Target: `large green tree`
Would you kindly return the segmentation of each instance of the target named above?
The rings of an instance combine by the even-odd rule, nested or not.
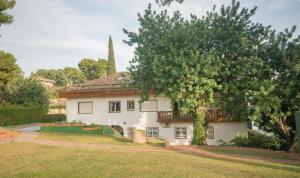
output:
[[[111,36],[109,36],[108,54],[108,58],[106,70],[107,75],[111,75],[116,73],[116,68],[115,59],[114,55],[113,44]]]
[[[99,59],[98,61],[91,59],[84,59],[80,61],[78,65],[79,69],[84,73],[85,77],[89,80],[96,79],[100,77],[102,77],[106,75],[106,65],[107,61],[103,59]]]
[[[267,126],[277,135],[283,135],[286,140],[291,143],[289,136],[293,132],[292,113],[299,105],[298,100],[294,99],[299,91],[299,75],[291,67],[299,56],[298,49],[299,39],[292,39],[292,32],[282,32],[278,34],[268,26],[252,22],[251,18],[255,14],[256,8],[251,9],[241,8],[239,2],[233,1],[230,6],[223,6],[217,11],[215,7],[203,17],[192,16],[190,20],[183,19],[178,11],[171,16],[165,10],[159,13],[152,10],[150,5],[143,15],[137,14],[140,25],[138,32],[131,32],[124,30],[130,39],[125,42],[131,45],[135,45],[135,55],[131,62],[130,70],[135,84],[142,92],[142,98],[147,100],[147,95],[150,90],[154,90],[159,94],[161,93],[169,97],[174,101],[180,101],[187,112],[193,112],[197,114],[194,124],[194,136],[193,143],[202,143],[205,138],[202,125],[205,124],[203,107],[213,101],[213,95],[216,91],[221,94],[217,104],[223,111],[230,113],[230,119],[239,120],[246,120],[251,119],[261,125],[267,123],[263,120],[264,116],[271,123]],[[282,128],[291,128],[289,134],[277,134],[285,132]],[[163,5],[169,5],[172,1],[158,1]]]
[[[141,90],[143,100],[147,100],[149,91],[153,90],[160,94],[166,95],[174,102],[178,102],[182,103],[182,108],[184,112],[195,113],[196,117],[194,121],[194,133],[193,144],[201,144],[205,142],[205,106],[213,101],[213,94],[215,90],[220,88],[215,79],[218,74],[218,70],[219,58],[215,55],[213,51],[199,48],[206,40],[205,33],[199,33],[199,30],[205,29],[205,23],[199,21],[199,23],[192,23],[183,19],[179,13],[175,13],[173,16],[169,16],[166,11],[159,13],[151,9],[151,4],[142,16],[138,14],[138,19],[140,26],[138,33],[124,31],[130,39],[125,42],[130,45],[135,45],[135,55],[131,62],[130,70],[135,86]]]
[[[16,4],[15,0],[0,0],[0,26],[4,24],[11,24],[13,21],[13,16],[6,13],[5,11],[9,9],[12,9],[15,5]]]

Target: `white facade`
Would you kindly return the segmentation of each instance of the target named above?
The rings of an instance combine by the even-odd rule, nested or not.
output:
[[[214,132],[213,133],[213,138],[209,139],[208,137],[207,142],[207,144],[210,145],[217,145],[219,144],[219,140],[222,140],[227,143],[231,141],[234,137],[235,134],[239,132],[240,133],[247,133],[249,130],[247,126],[247,122],[212,122],[214,123],[209,123],[209,126],[213,127]]]
[[[171,123],[167,126],[158,122],[157,121],[157,111],[172,111],[172,105],[170,101],[167,97],[159,96],[158,97],[150,96],[150,104],[145,106],[141,109],[147,110],[146,112],[140,111],[140,99],[138,95],[136,96],[108,97],[80,98],[68,98],[66,103],[67,115],[67,121],[80,121],[87,124],[108,125],[117,125],[122,127],[125,136],[128,136],[128,129],[133,128],[140,130],[145,130],[149,127],[158,127],[159,137],[168,141],[170,145],[187,145],[191,143],[193,132],[193,123]],[[233,122],[231,123],[210,123],[210,125],[214,126],[214,139],[208,139],[207,141],[209,145],[213,145],[217,144],[217,141],[221,139],[225,141],[230,141],[236,132],[247,132],[247,124],[243,122]],[[120,101],[120,112],[111,113],[109,109],[109,101]],[[176,138],[175,129],[179,127],[186,129],[186,137]],[[135,107],[133,111],[127,111],[127,101],[132,101],[133,99]],[[79,103],[85,103],[81,104],[81,108],[79,110]],[[93,103],[91,104],[85,104],[87,103]],[[93,108],[88,108],[90,106]]]

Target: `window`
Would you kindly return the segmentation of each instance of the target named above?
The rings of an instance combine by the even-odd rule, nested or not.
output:
[[[129,100],[131,101],[127,101],[127,110],[130,111],[134,111],[135,109],[135,104],[134,100]]]
[[[186,139],[187,137],[187,128],[185,127],[176,127],[175,130],[175,138],[178,139]]]
[[[147,127],[146,130],[147,137],[155,138],[159,138],[159,128],[157,127]]]
[[[109,112],[112,113],[121,112],[121,102],[119,101],[109,101]]]
[[[140,102],[140,111],[143,112],[155,112],[159,109],[158,108],[157,100],[147,100],[149,101]]]
[[[129,137],[133,137],[135,128],[133,127],[128,127],[127,130],[127,136]]]
[[[207,138],[210,139],[214,139],[214,126],[208,126],[207,133]]]
[[[93,102],[78,102],[78,114],[92,114],[93,112]]]

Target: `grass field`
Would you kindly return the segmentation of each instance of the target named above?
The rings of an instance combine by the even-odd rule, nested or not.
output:
[[[201,150],[202,149],[215,153],[221,154],[238,156],[245,157],[252,157],[266,159],[286,160],[300,160],[300,155],[294,155],[283,152],[267,150],[266,149],[248,148],[244,147],[224,146],[201,146]]]
[[[42,126],[41,129],[42,132],[56,132],[65,133],[82,134],[87,134],[91,135],[92,134],[99,135],[103,135],[119,137],[121,136],[118,132],[110,127],[105,125],[100,125],[102,126],[92,126],[96,128],[95,130],[83,130],[88,126]]]
[[[105,144],[120,145],[124,145],[143,146],[157,146],[161,147],[164,146],[164,141],[155,139],[149,140],[148,139],[148,143],[144,144],[133,143],[131,139],[126,138],[122,137],[115,137],[100,135],[88,135],[76,134],[58,133],[40,132],[39,137],[38,135],[37,139],[44,140],[64,141],[67,141],[80,143],[99,144]]]
[[[271,163],[260,161],[246,161],[222,160],[206,158],[169,151],[159,152],[129,152],[123,149],[116,151],[89,149],[70,148],[59,146],[49,146],[30,143],[11,143],[0,146],[0,177],[57,177],[209,177],[278,177],[299,177],[300,173],[300,166],[298,165]]]

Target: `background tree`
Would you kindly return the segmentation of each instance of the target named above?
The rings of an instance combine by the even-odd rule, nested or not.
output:
[[[57,80],[56,80],[58,85],[63,86],[68,86],[86,81],[86,78],[83,73],[79,70],[75,68],[70,67],[66,67],[63,69],[58,69],[57,72]]]
[[[57,70],[53,69],[38,69],[35,73],[31,73],[31,77],[41,77],[56,81],[57,79]]]
[[[109,36],[108,54],[107,68],[106,71],[107,75],[115,74],[116,72],[115,59],[114,55],[113,44],[111,36]]]
[[[0,85],[5,85],[9,83],[17,80],[22,77],[22,72],[20,68],[16,63],[16,59],[15,58],[12,54],[8,53],[3,52],[5,51],[0,51]]]
[[[16,4],[15,0],[0,0],[0,26],[4,24],[11,24],[13,21],[13,16],[6,13],[5,11],[9,9],[12,9],[15,5]]]
[[[91,59],[84,59],[80,61],[78,65],[79,68],[83,73],[87,79],[88,80],[90,80],[95,79],[99,77],[99,68],[98,61]]]
[[[31,104],[41,106],[46,112],[48,109],[49,103],[47,91],[39,81],[30,78],[28,79],[23,79],[19,81],[18,80],[17,86],[15,86],[14,90],[11,95],[12,95],[10,99],[10,104],[25,105],[29,105]]]
[[[91,59],[84,59],[80,61],[78,65],[79,68],[84,74],[88,81],[89,80],[96,79],[102,77],[106,75],[106,65],[107,61],[104,59],[99,59],[98,61]]]
[[[106,76],[107,75],[106,72],[107,64],[107,60],[105,59],[98,59],[98,69],[99,67],[98,77],[101,77],[99,78]]]

